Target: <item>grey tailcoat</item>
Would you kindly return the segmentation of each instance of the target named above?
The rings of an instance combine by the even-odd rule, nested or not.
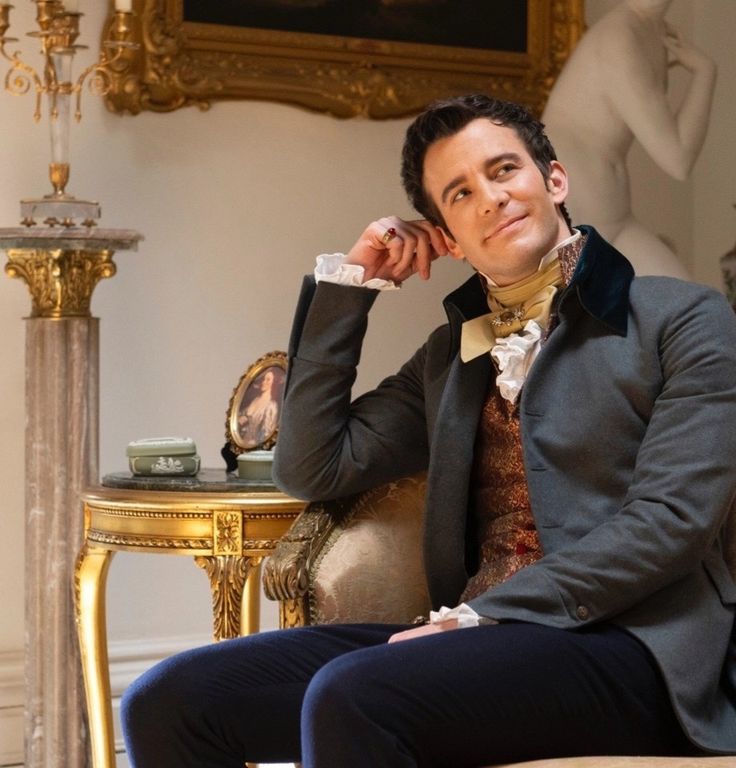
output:
[[[725,299],[712,289],[668,278],[635,278],[629,262],[591,228],[581,227],[589,235],[570,285],[561,292],[557,309],[559,322],[538,356],[523,389],[519,407],[524,455],[531,505],[545,556],[471,602],[478,613],[501,620],[520,620],[573,630],[601,620],[613,622],[633,633],[650,649],[661,669],[678,716],[693,742],[712,752],[736,753],[736,587],[724,559],[723,529],[736,491],[736,320]],[[467,579],[466,559],[468,491],[476,428],[492,370],[488,355],[463,364],[457,355],[461,322],[488,310],[480,284],[475,276],[444,300],[449,323],[437,329],[399,372],[351,403],[350,392],[375,291],[305,281],[292,332],[288,378],[275,466],[276,483],[296,497],[315,499],[345,495],[429,468],[425,531],[425,568],[434,606],[456,604]]]

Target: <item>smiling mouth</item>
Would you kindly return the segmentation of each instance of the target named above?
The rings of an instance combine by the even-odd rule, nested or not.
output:
[[[485,239],[489,240],[502,233],[520,221],[526,218],[525,214],[508,219],[502,224],[487,235]]]

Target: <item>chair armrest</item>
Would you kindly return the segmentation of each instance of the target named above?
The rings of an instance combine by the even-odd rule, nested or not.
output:
[[[264,564],[263,579],[264,592],[269,599],[276,600],[297,599],[305,596],[308,589],[308,572],[315,553],[336,526],[336,520],[325,508],[325,502],[313,502],[303,510],[280,541]]]
[[[428,610],[429,602],[422,562],[421,532],[426,479],[423,473],[341,499],[312,503],[303,511],[266,561],[263,576],[266,597],[280,601],[281,627],[300,626],[304,624],[366,621],[407,622]]]
[[[266,597],[281,603],[281,627],[301,626],[310,623],[309,606],[310,571],[315,560],[325,543],[347,513],[354,497],[343,499],[311,502],[300,514],[264,563],[262,581]]]

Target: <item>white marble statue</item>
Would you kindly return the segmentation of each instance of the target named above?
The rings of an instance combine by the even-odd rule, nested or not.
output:
[[[716,75],[714,63],[680,36],[664,18],[673,0],[622,0],[584,34],[554,86],[542,118],[559,157],[575,181],[567,201],[573,221],[592,224],[633,262],[638,274],[660,274],[687,277],[687,269],[665,243],[646,229],[632,213],[626,157],[635,138],[662,170],[678,180],[686,180],[705,140]],[[669,66],[681,66],[690,74],[683,100],[673,107],[667,97],[667,78]]]

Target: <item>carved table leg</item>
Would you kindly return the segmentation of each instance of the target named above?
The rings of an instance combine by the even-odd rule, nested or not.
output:
[[[88,713],[93,768],[115,768],[114,740],[106,631],[105,588],[107,575],[113,552],[85,544],[79,554],[75,571],[75,608]]]
[[[256,633],[260,630],[260,595],[261,565],[263,561],[263,557],[252,557],[250,560],[250,568],[247,576],[243,598],[243,605],[241,611],[241,617],[240,634],[244,636]]]
[[[207,572],[211,586],[215,641],[241,636],[241,629],[250,630],[253,626],[258,627],[257,601],[255,620],[251,613],[251,594],[253,590],[251,582],[255,582],[257,591],[258,579],[250,579],[250,575],[257,575],[262,557],[245,557],[226,555],[200,556],[195,558],[196,564]],[[248,591],[245,595],[246,603],[243,607],[244,589],[248,580]],[[245,608],[245,617],[241,618],[241,610]],[[250,574],[254,568],[257,574]]]

